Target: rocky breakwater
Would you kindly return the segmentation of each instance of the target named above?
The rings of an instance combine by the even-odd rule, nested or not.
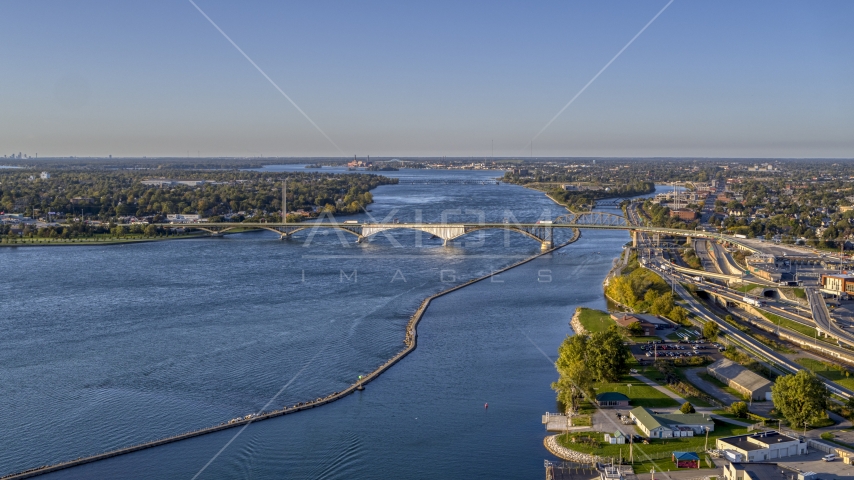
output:
[[[575,333],[580,335],[584,335],[588,334],[588,333],[581,323],[579,319],[581,312],[581,307],[577,307],[574,314],[571,319],[570,325]]]
[[[544,438],[544,446],[548,451],[559,458],[581,464],[591,465],[604,460],[597,455],[587,454],[570,449],[560,445],[557,439],[558,435],[552,435]]]

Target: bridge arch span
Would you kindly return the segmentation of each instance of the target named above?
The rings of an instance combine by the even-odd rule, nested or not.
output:
[[[555,219],[555,223],[560,224],[567,224],[597,226],[622,227],[631,226],[625,216],[604,212],[584,212],[582,213],[571,213],[559,216]]]
[[[509,231],[519,233],[538,242],[542,244],[546,242],[551,242],[550,238],[541,237],[535,234],[517,226],[509,224],[505,227],[486,226],[480,227],[472,227],[466,230],[466,234],[477,231],[483,230],[487,230],[491,229]]]
[[[363,238],[360,232],[344,226],[328,226],[320,227],[316,225],[308,224],[303,225],[304,226],[278,228],[274,227],[268,227],[266,229],[282,235],[282,238],[288,237],[303,230],[318,230],[321,228],[330,228],[348,233],[354,235],[359,239]]]

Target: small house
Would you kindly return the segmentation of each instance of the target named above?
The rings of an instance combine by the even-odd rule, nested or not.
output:
[[[639,324],[644,336],[655,336],[656,325],[641,317],[635,314],[618,313],[614,313],[610,315],[617,325],[629,329],[635,323]]]
[[[628,407],[630,399],[624,394],[616,392],[607,392],[596,395],[596,402],[599,407]]]

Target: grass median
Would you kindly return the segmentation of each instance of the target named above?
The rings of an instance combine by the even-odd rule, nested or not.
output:
[[[796,362],[815,373],[846,388],[854,390],[854,377],[849,376],[850,374],[846,368],[809,358],[797,358]]]

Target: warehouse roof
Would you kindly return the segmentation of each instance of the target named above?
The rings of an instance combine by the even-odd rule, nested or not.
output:
[[[707,367],[709,372],[725,378],[743,388],[753,392],[759,390],[772,384],[769,380],[726,358],[722,358]]]
[[[636,418],[639,423],[643,425],[649,430],[664,426],[668,428],[674,428],[683,425],[698,425],[707,426],[714,429],[714,422],[711,418],[699,413],[689,414],[678,413],[670,414],[656,414],[644,407],[637,407],[631,410],[631,414]]]

